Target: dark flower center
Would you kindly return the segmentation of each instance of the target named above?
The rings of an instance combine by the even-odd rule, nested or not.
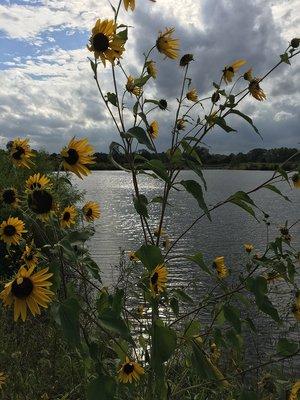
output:
[[[132,373],[134,370],[134,365],[130,363],[126,363],[123,368],[123,372],[128,375]]]
[[[28,262],[29,261],[33,260],[33,256],[34,257],[32,253],[29,253],[29,254],[25,256],[25,258]]]
[[[63,157],[66,162],[70,165],[75,165],[79,159],[79,157],[78,152],[74,149],[71,148],[67,150],[68,155],[67,157]]]
[[[234,70],[232,66],[231,66],[227,68],[227,71],[234,73]]]
[[[65,212],[63,216],[63,220],[65,221],[69,221],[69,220],[71,216],[69,212]]]
[[[154,133],[154,129],[151,125],[149,128],[149,133],[152,134]]]
[[[161,99],[160,98],[159,103],[158,105],[161,110],[165,110],[167,107],[167,101],[165,99]]]
[[[20,146],[18,146],[17,145],[16,150],[12,155],[12,157],[16,160],[20,160],[22,159],[22,155],[26,154],[25,153],[25,149]]]
[[[151,280],[152,285],[156,285],[158,280],[158,273],[156,272],[152,275]]]
[[[91,208],[89,208],[86,213],[87,218],[88,217],[91,217],[93,214],[93,212]]]
[[[92,44],[96,52],[103,52],[107,50],[109,47],[109,40],[107,36],[102,33],[97,33],[92,39]]]
[[[33,289],[33,284],[31,280],[29,278],[25,277],[24,279],[23,277],[22,283],[18,284],[16,280],[13,282],[11,292],[12,290],[12,294],[19,299],[24,299],[26,298],[32,293]]]
[[[2,193],[3,202],[7,204],[11,204],[15,202],[16,198],[16,196],[14,190],[10,189],[6,190]]]
[[[3,230],[4,235],[8,236],[12,236],[17,232],[15,226],[11,225],[6,225]]]
[[[28,204],[32,211],[38,214],[42,214],[50,212],[52,208],[53,204],[53,200],[52,195],[45,190],[34,190],[28,197]]]

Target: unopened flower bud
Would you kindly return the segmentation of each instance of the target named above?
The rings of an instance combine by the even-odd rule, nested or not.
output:
[[[300,44],[300,38],[293,38],[291,41],[291,46],[294,48],[298,48]]]
[[[212,103],[215,103],[219,101],[220,97],[220,95],[218,91],[217,91],[215,92],[214,92],[211,98]]]
[[[161,110],[165,110],[167,109],[167,105],[168,105],[166,100],[162,99],[160,99],[158,105]]]
[[[190,62],[194,60],[193,55],[194,54],[186,54],[183,56],[182,57],[180,61],[180,66],[184,67],[185,66],[189,64]]]

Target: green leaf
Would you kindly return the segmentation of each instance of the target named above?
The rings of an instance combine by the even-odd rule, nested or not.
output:
[[[259,400],[259,398],[257,394],[253,391],[249,391],[244,389],[241,393],[240,398],[239,396],[239,400]]]
[[[108,102],[109,102],[113,105],[117,107],[118,105],[118,101],[117,97],[115,93],[108,92],[106,96],[107,96],[107,98]]]
[[[108,309],[105,309],[100,315],[98,320],[101,327],[104,329],[119,335],[130,342],[130,343],[134,344],[134,342],[131,336],[128,328],[124,321],[117,313],[112,310]]]
[[[134,84],[136,86],[140,87],[144,86],[146,82],[150,79],[151,75],[146,75],[146,76],[139,78],[135,79]]]
[[[81,231],[75,231],[70,233],[65,236],[63,240],[66,241],[67,241],[73,244],[77,242],[84,242],[89,239],[92,235],[92,232],[89,230],[85,230]]]
[[[188,144],[186,140],[182,140],[180,143],[185,153],[183,154],[190,157],[194,160],[197,161],[201,166],[202,164],[201,160],[198,154],[195,149]]]
[[[80,343],[79,317],[79,305],[78,301],[74,298],[69,298],[60,303],[58,310],[58,314],[61,327],[66,338],[70,344],[77,347]]]
[[[238,115],[244,119],[251,125],[254,130],[261,138],[262,140],[262,137],[259,131],[255,125],[254,125],[252,120],[251,118],[240,111],[236,109],[232,109],[230,112],[230,114],[234,114]]]
[[[194,302],[194,300],[182,290],[180,289],[175,289],[173,290],[172,291],[173,295],[179,300],[183,302],[184,303],[193,304]]]
[[[196,336],[197,336],[200,334],[200,330],[201,326],[199,321],[197,321],[193,320],[193,321],[188,322],[185,327],[185,331],[184,336],[188,337],[189,338]]]
[[[203,174],[201,165],[189,159],[186,159],[187,166],[192,170],[199,176],[203,183],[204,187],[204,188],[207,192],[207,186],[206,181]]]
[[[197,182],[193,180],[184,180],[179,183],[197,200],[199,206],[204,212],[207,216],[210,221],[211,221],[211,217],[208,209],[203,196],[203,193],[201,185]]]
[[[267,281],[263,276],[259,276],[255,278],[248,278],[246,284],[247,288],[255,295],[256,304],[261,311],[269,315],[273,319],[277,322],[280,322],[280,320],[278,312],[269,299],[266,294],[268,289],[267,288]]]
[[[240,191],[241,192],[237,192],[233,195],[228,198],[227,201],[238,206],[243,209],[256,219],[259,222],[252,207],[248,204],[255,205],[252,199],[245,193]]]
[[[170,306],[172,310],[176,317],[179,315],[179,306],[178,299],[174,297],[173,296],[170,300]]]
[[[155,159],[152,159],[144,164],[144,168],[152,170],[155,174],[166,182],[170,184],[171,184],[171,181],[169,177],[168,172],[163,162],[159,160]]]
[[[205,263],[203,257],[203,255],[200,251],[193,256],[187,256],[186,258],[191,261],[195,262],[202,270],[211,275],[211,271],[210,270]]]
[[[283,177],[286,182],[290,185],[290,182],[287,172],[279,166],[277,168],[276,166],[276,171]]]
[[[134,206],[138,214],[144,216],[145,218],[149,218],[148,210],[147,208],[148,202],[147,198],[143,195],[139,195],[139,197],[138,198],[134,196],[133,198]]]
[[[236,132],[236,130],[227,125],[225,119],[222,117],[215,117],[213,120],[214,123],[218,125],[224,130],[227,132]]]
[[[116,36],[125,42],[127,41],[128,37],[128,28],[127,28],[123,30],[118,32]]]
[[[112,377],[103,375],[103,376],[97,378],[91,381],[88,386],[87,391],[87,400],[111,400],[114,398],[117,386],[115,381]]]
[[[275,186],[270,184],[266,184],[262,187],[268,189],[278,194],[284,198],[286,200],[290,202],[290,200],[287,196],[283,195],[281,191]]]
[[[281,61],[289,65],[291,65],[290,60],[289,62],[289,57],[288,53],[284,53],[280,55]]]
[[[280,338],[277,344],[276,351],[277,349],[277,353],[283,356],[291,356],[296,353],[299,349],[299,344],[296,342],[289,340],[286,338]]]
[[[140,247],[140,249],[136,252],[137,256],[148,270],[151,271],[158,265],[163,263],[163,259],[160,248],[156,246],[152,245],[144,245]]]
[[[243,341],[243,338],[233,330],[232,329],[228,331],[227,330],[226,335],[227,340],[230,344],[230,345],[237,349],[240,349],[242,345]]]
[[[131,170],[127,169],[121,165],[114,159],[113,154],[115,152],[119,153],[119,148],[123,148],[121,147],[123,146],[116,142],[112,142],[110,145],[109,150],[109,159],[113,165],[117,167],[118,169],[123,170],[127,172],[131,172]]]
[[[231,324],[236,331],[237,333],[241,333],[241,323],[239,310],[234,307],[230,305],[224,305],[223,308],[224,315],[226,320]]]
[[[172,355],[176,347],[177,339],[176,332],[170,328],[165,326],[162,320],[155,320],[153,327],[153,357],[152,361],[154,370],[156,371],[160,371],[163,363],[169,359]]]
[[[127,133],[131,135],[130,136],[136,139],[141,144],[147,145],[146,146],[146,147],[153,151],[154,149],[154,148],[146,132],[143,128],[139,127],[135,126],[137,127],[130,128]]]

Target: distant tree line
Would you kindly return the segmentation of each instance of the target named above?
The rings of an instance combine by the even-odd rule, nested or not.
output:
[[[247,169],[266,169],[273,170],[277,166],[290,158],[300,150],[297,149],[284,147],[271,149],[257,148],[245,153],[240,152],[236,154],[232,153],[228,155],[222,154],[211,154],[206,147],[196,147],[196,151],[202,161],[204,168]],[[91,169],[98,170],[109,170],[118,169],[117,166],[112,163],[108,154],[100,152],[94,153],[96,163],[90,167]],[[144,149],[137,153],[148,160],[153,159],[159,159],[166,162],[168,158],[165,152],[154,154]],[[52,164],[54,169],[57,169],[61,160],[60,155],[56,153],[49,154],[43,151],[42,151],[45,161],[50,161]],[[292,170],[297,169],[300,159],[299,155],[298,155],[285,164],[285,170]],[[116,152],[115,151],[114,156],[115,161],[122,166],[126,166],[127,162],[123,154]],[[0,150],[0,154],[4,154],[4,150]]]

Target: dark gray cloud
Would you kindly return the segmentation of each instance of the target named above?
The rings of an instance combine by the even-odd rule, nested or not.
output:
[[[218,81],[224,65],[243,57],[254,69],[255,75],[261,76],[279,59],[279,55],[287,45],[287,40],[282,35],[283,24],[273,17],[273,2],[260,0],[226,0],[194,2],[191,10],[191,17],[179,14],[183,6],[193,4],[188,0],[178,3],[178,13],[166,11],[166,1],[139,6],[133,14],[132,28],[129,32],[130,37],[123,63],[130,74],[137,75],[143,62],[142,54],[154,45],[158,31],[171,26],[176,28],[175,36],[181,40],[181,53],[193,53],[196,61],[190,64],[189,75],[192,80],[192,87],[196,87],[201,98],[211,93],[213,81]],[[43,55],[3,72],[0,93],[0,114],[2,122],[0,130],[2,141],[21,135],[29,135],[36,145],[56,152],[73,135],[89,137],[98,151],[108,151],[110,141],[118,139],[115,128],[99,98],[84,50],[64,51],[56,46],[51,54]],[[227,134],[216,127],[205,140],[212,152],[228,153],[248,150],[254,147],[296,146],[299,141],[300,104],[299,87],[300,65],[299,60],[293,60],[293,66],[282,65],[262,85],[269,99],[262,104],[253,99],[246,100],[242,109],[254,119],[264,138],[263,143],[246,123],[236,117],[227,121],[238,130],[238,134]],[[158,78],[147,85],[145,95],[149,98],[166,98],[172,111],[176,106],[176,99],[180,92],[179,84],[183,76],[183,71],[178,65],[178,61],[167,60],[155,49],[152,54],[158,66]],[[170,132],[174,119],[174,112],[158,111],[152,115],[160,123],[160,135],[157,141],[159,150],[164,150],[170,146]],[[101,68],[101,79],[105,87],[104,91],[114,91],[110,83],[110,72]],[[284,27],[289,33],[292,28],[287,21],[289,9],[284,13],[284,8],[289,4],[284,1],[279,3],[283,11]],[[131,108],[134,100],[126,96],[126,105]],[[118,72],[121,82],[125,86],[125,78]],[[205,112],[199,107],[198,113],[202,118]],[[243,80],[236,89],[246,87]]]

